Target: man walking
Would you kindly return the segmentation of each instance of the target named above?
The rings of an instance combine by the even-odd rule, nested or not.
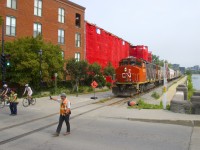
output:
[[[70,101],[66,98],[66,94],[64,93],[63,93],[60,95],[61,99],[52,98],[50,95],[50,99],[60,102],[60,112],[59,123],[57,127],[56,134],[55,132],[54,136],[59,136],[62,126],[64,120],[65,121],[67,129],[66,133],[63,134],[66,135],[70,134],[70,127],[69,118],[71,113],[70,106]]]

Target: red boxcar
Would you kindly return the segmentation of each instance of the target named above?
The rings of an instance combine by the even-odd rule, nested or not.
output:
[[[130,44],[122,39],[100,28],[93,24],[86,22],[86,60],[91,64],[95,62],[96,62],[102,66],[103,68],[107,66],[110,61],[115,68],[118,67],[118,62],[123,58],[125,58],[129,56],[129,50]]]
[[[148,61],[148,47],[143,45],[138,45],[136,46],[130,46],[129,55],[140,59],[140,58],[146,61]]]
[[[152,64],[152,52],[148,52],[148,62],[151,62]]]

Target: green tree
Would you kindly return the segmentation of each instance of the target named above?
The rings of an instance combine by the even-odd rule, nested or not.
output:
[[[160,61],[159,56],[155,55],[152,55],[152,63],[159,65],[160,63]]]
[[[77,95],[78,97],[78,93],[79,89],[78,91],[79,84],[81,79],[85,79],[87,75],[88,68],[88,64],[87,62],[83,60],[79,61],[76,61],[76,59],[70,59],[67,61],[66,68],[67,74],[70,75],[72,86],[73,86],[75,82],[75,85],[73,89],[73,91],[75,87],[76,89]]]
[[[104,75],[109,76],[113,76],[115,74],[115,70],[110,61],[108,64],[109,65],[105,67],[104,70]]]
[[[101,87],[105,86],[105,84],[106,82],[104,77],[101,71],[101,67],[98,63],[94,63],[89,65],[89,70],[88,68],[89,72],[89,78],[88,79],[89,83],[90,83],[95,80],[98,84],[100,88]]]
[[[61,53],[61,48],[50,43],[45,43],[42,39],[41,37],[34,38],[32,37],[28,37],[24,38],[18,39],[12,42],[6,42],[5,45],[5,54],[10,54],[10,62],[11,66],[7,67],[7,72],[6,77],[9,82],[18,83],[19,85],[23,85],[27,83],[31,84],[35,89],[38,89],[40,84],[40,59],[39,50],[42,49],[42,53],[43,52],[41,56],[42,60],[41,66],[42,72],[42,81],[48,83],[48,86],[51,82],[51,78],[54,73],[58,73],[58,79],[63,79],[63,75],[64,71],[63,70],[64,62]]]

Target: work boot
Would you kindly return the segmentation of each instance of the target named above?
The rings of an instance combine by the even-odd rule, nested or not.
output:
[[[57,132],[53,134],[53,137],[58,137],[59,136],[59,132],[58,134]]]
[[[63,134],[65,136],[70,134],[70,132],[67,132]]]

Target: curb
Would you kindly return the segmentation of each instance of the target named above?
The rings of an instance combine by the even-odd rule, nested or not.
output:
[[[193,127],[200,127],[200,120],[166,120],[162,119],[164,120],[154,119],[144,119],[134,118],[130,118],[114,117],[105,117],[107,118],[118,119],[122,119],[132,121],[146,122],[153,123],[161,123],[166,124],[179,125]]]

